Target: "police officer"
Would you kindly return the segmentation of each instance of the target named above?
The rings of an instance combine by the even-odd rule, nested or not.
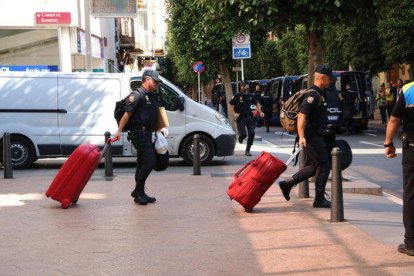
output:
[[[264,92],[261,96],[259,102],[261,106],[261,110],[263,111],[264,115],[264,124],[266,128],[266,132],[269,132],[270,122],[273,113],[274,107],[275,102],[273,97],[270,93],[270,89],[266,86],[264,90]]]
[[[155,92],[161,82],[158,71],[147,70],[142,73],[142,86],[134,93],[129,96],[126,111],[120,121],[118,130],[115,134],[115,138],[120,139],[123,128],[132,116],[133,126],[129,134],[129,137],[137,151],[137,164],[135,176],[136,186],[131,195],[136,203],[143,205],[155,202],[156,198],[148,196],[145,192],[145,183],[147,178],[155,166],[156,160],[156,154],[152,142],[152,132],[154,131],[158,117],[158,105]]]
[[[242,143],[247,136],[247,142],[245,154],[247,156],[251,156],[250,149],[253,143],[255,134],[255,125],[252,112],[251,105],[254,104],[261,117],[265,116],[264,115],[261,110],[259,103],[255,99],[253,95],[249,93],[249,87],[248,83],[241,82],[240,88],[240,92],[233,96],[229,103],[231,107],[231,110],[236,121],[238,132],[239,137],[238,138],[239,143]],[[245,132],[247,128],[247,133]]]
[[[400,125],[401,119],[403,123],[402,126],[403,130],[400,136],[402,143],[403,186],[403,221],[405,229],[404,243],[399,245],[398,250],[400,252],[414,257],[414,82],[410,82],[402,87],[402,92],[391,114],[391,116],[388,122],[384,144],[385,150],[385,154],[387,158],[392,158],[396,157],[396,150],[393,141],[393,139]]]
[[[330,208],[332,203],[325,198],[325,188],[331,170],[328,153],[327,142],[335,138],[334,134],[327,130],[327,113],[326,94],[324,89],[328,88],[331,81],[332,73],[331,67],[324,65],[318,65],[314,74],[314,85],[309,88],[310,92],[304,95],[299,111],[297,123],[299,145],[303,147],[306,155],[309,159],[304,168],[299,171],[286,181],[280,181],[279,185],[286,200],[290,200],[290,191],[295,185],[315,175],[315,199],[313,205],[316,208]]]
[[[344,91],[340,93],[339,97],[342,103],[343,109],[343,118],[346,131],[343,135],[350,135],[354,134],[353,117],[356,112],[356,110],[355,106],[357,102],[357,93],[356,91],[351,89],[351,83],[347,81]]]

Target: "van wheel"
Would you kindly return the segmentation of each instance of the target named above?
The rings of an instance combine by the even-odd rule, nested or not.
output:
[[[30,167],[35,160],[35,154],[34,147],[28,139],[21,137],[11,137],[11,157],[12,167],[15,169],[21,169]],[[4,164],[3,161],[3,141],[1,141],[0,146],[0,163]]]
[[[213,158],[214,154],[214,147],[213,143],[207,136],[200,134],[200,147],[200,157],[201,165],[206,165],[210,163]],[[185,140],[182,146],[181,153],[181,155],[185,162],[189,165],[193,165],[193,152],[192,154],[193,146],[193,136],[188,136]]]

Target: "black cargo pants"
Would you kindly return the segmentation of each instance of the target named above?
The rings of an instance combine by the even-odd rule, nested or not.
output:
[[[156,162],[156,156],[155,150],[153,146],[152,139],[152,131],[141,127],[134,127],[133,131],[131,131],[130,136],[133,145],[137,151],[137,165],[135,175],[135,179],[136,183],[142,185],[143,189],[147,178],[155,166]]]
[[[307,145],[304,149],[307,158],[305,166],[295,174],[291,177],[298,183],[301,182],[315,175],[315,200],[321,200],[325,198],[324,196],[326,184],[330,173],[331,167],[329,159],[329,154],[327,144],[324,137],[312,131],[307,135],[306,139]]]
[[[251,146],[253,143],[255,135],[255,130],[254,132],[255,127],[255,123],[252,115],[248,114],[249,115],[242,115],[236,120],[238,133],[239,135],[239,139],[245,139],[247,136],[247,146]]]
[[[414,147],[403,143],[402,159],[403,173],[403,221],[405,229],[405,244],[409,249],[414,249]]]

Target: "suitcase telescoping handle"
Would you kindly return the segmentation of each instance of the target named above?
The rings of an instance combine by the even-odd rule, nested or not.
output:
[[[105,144],[101,152],[101,158],[103,157],[106,151],[110,145],[112,143],[117,141],[119,140],[115,137],[113,138],[109,138]]]
[[[285,163],[287,165],[293,161],[296,157],[302,150],[302,147],[298,147],[295,151],[289,158]]]

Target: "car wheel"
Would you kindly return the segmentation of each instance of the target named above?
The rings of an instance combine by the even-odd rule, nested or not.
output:
[[[214,146],[212,141],[206,136],[201,134],[199,139],[200,157],[201,165],[205,165],[210,163],[214,155]],[[185,140],[182,146],[181,153],[181,155],[185,162],[189,165],[193,165],[193,136],[188,136]]]
[[[35,153],[34,148],[30,141],[23,137],[11,137],[10,147],[11,149],[11,157],[12,167],[15,169],[19,169],[26,168],[30,167],[35,160]],[[3,140],[0,146],[0,161],[3,165]]]

